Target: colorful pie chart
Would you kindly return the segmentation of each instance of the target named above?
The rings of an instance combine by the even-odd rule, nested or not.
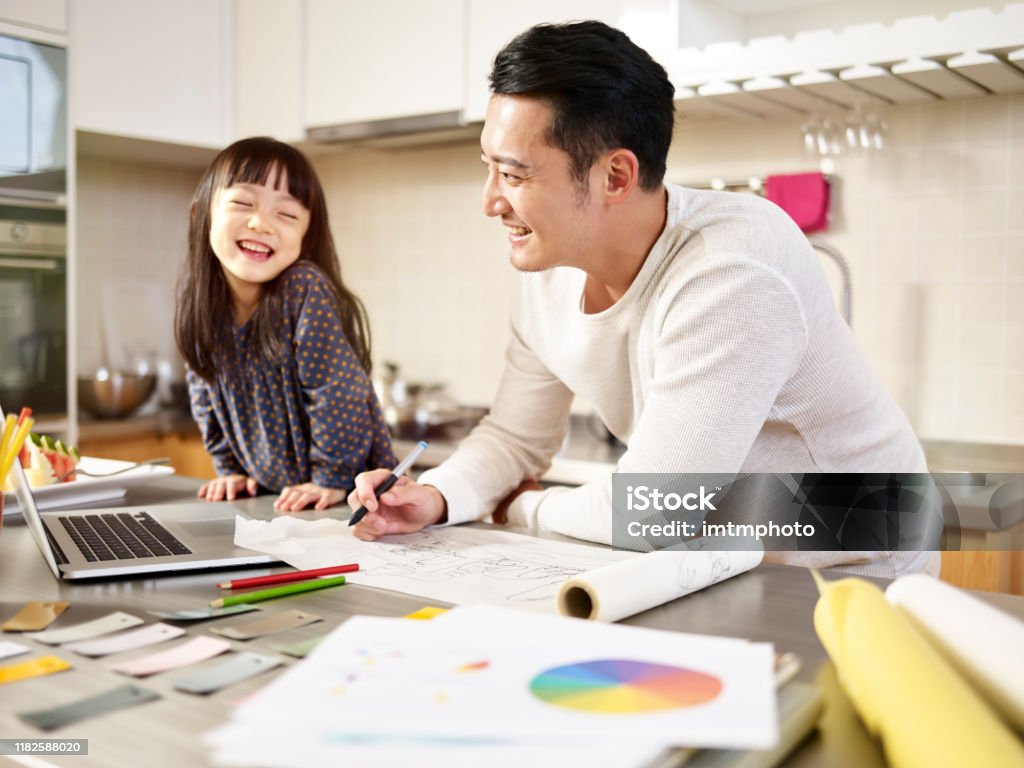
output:
[[[552,705],[581,711],[603,713],[639,713],[691,707],[706,703],[716,698],[722,690],[722,682],[717,676],[686,668],[634,660],[602,659],[549,668],[529,681],[530,691],[539,699]]]

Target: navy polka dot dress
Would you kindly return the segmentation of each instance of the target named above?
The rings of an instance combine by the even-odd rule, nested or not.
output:
[[[310,481],[323,487],[350,490],[358,473],[378,467],[393,468],[396,462],[388,429],[370,381],[343,332],[328,277],[316,266],[307,260],[299,260],[282,275],[283,321],[282,336],[290,339],[291,353],[272,363],[258,360],[250,350],[251,323],[235,330],[236,361],[210,384],[189,370],[187,375],[192,412],[219,475],[242,474],[252,478],[267,490],[280,491],[283,487]]]

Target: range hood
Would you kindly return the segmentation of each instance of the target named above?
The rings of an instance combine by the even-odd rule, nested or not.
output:
[[[468,140],[479,136],[481,123],[464,123],[461,111],[448,111],[387,119],[307,128],[307,140],[314,144],[354,144],[379,147],[400,147]]]

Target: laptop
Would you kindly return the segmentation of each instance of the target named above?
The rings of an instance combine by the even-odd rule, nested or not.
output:
[[[56,578],[67,580],[144,575],[273,563],[279,562],[275,557],[234,546],[235,515],[246,513],[230,503],[192,502],[153,505],[149,507],[125,507],[98,508],[40,514],[20,462],[15,460],[11,473],[18,501],[33,537]]]

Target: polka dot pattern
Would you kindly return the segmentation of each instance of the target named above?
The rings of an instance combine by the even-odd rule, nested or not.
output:
[[[209,383],[189,371],[188,380],[192,411],[219,474],[243,474],[253,478],[263,487],[276,492],[284,487],[310,481],[324,487],[352,489],[355,475],[368,469],[395,466],[396,461],[382,411],[370,381],[343,332],[328,278],[314,264],[300,259],[282,276],[283,305],[281,339],[290,343],[290,354],[273,364],[257,360],[250,347],[251,324],[235,329],[236,361]]]

